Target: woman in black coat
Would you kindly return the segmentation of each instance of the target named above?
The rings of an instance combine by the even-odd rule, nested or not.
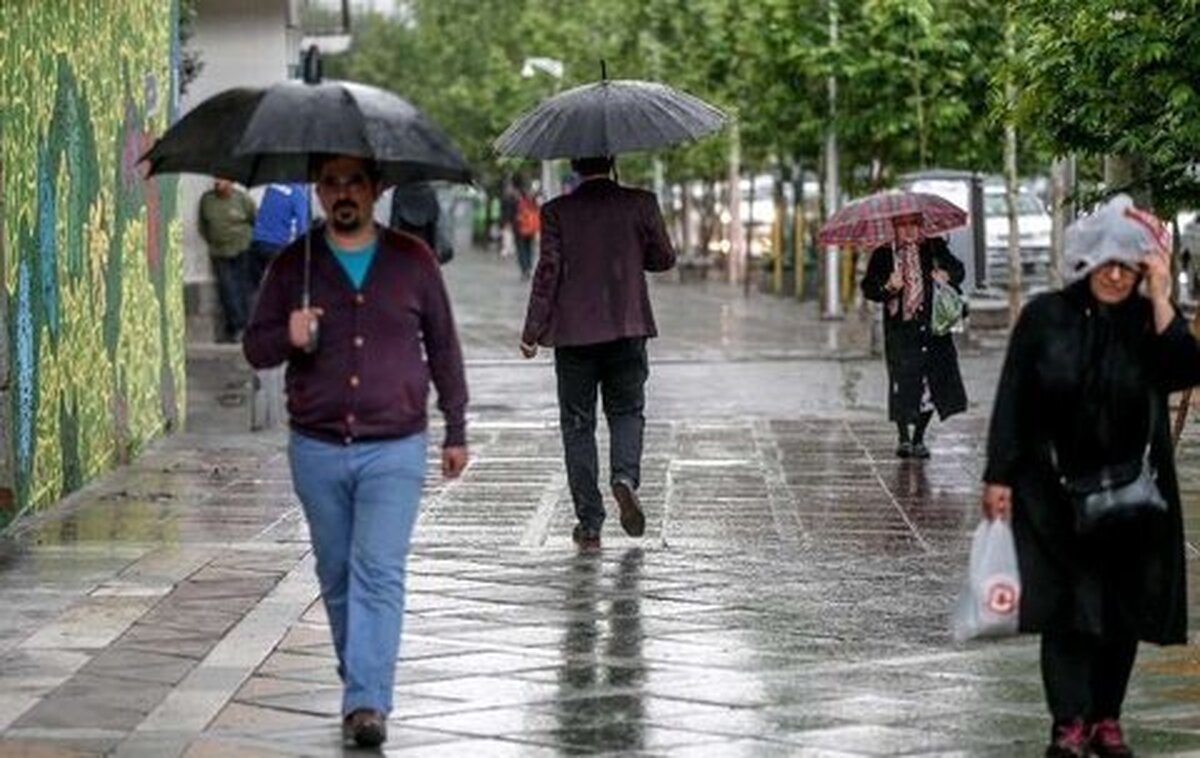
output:
[[[884,321],[885,350],[889,379],[889,417],[897,426],[899,439],[896,454],[900,457],[927,458],[930,454],[923,437],[935,409],[942,420],[967,409],[967,399],[959,369],[956,348],[950,335],[934,335],[931,330],[932,303],[936,281],[959,288],[964,278],[964,267],[941,238],[921,239],[920,215],[893,219],[897,243],[873,250],[861,288],[865,298],[885,304]]]
[[[1200,382],[1200,348],[1170,300],[1170,266],[1166,252],[1143,254],[1131,249],[1118,256],[1080,262],[1076,275],[1085,277],[1061,290],[1038,297],[1027,305],[1012,334],[991,421],[983,503],[986,518],[1012,518],[1023,590],[1019,614],[1021,631],[1041,633],[1041,664],[1048,705],[1054,721],[1047,756],[1131,756],[1118,722],[1139,639],[1164,645],[1186,642],[1186,607],[1182,521],[1167,411],[1167,394]],[[1061,482],[1093,478],[1100,470],[1143,460],[1147,447],[1168,512],[1142,515],[1081,533],[1076,526],[1076,512]],[[1145,296],[1136,294],[1141,279]]]

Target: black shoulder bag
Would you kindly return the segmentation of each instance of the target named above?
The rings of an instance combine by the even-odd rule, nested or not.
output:
[[[1069,496],[1075,511],[1075,523],[1077,534],[1090,534],[1103,525],[1156,513],[1166,513],[1168,506],[1157,484],[1157,472],[1151,461],[1150,453],[1155,434],[1158,413],[1152,392],[1150,398],[1150,431],[1144,455],[1140,459],[1116,465],[1103,467],[1096,473],[1080,476],[1067,476],[1059,473],[1059,480]],[[1058,471],[1057,453],[1052,443],[1050,449],[1052,466]]]

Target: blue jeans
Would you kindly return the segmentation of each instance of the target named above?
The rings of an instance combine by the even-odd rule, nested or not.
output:
[[[364,708],[390,713],[405,600],[406,560],[419,509],[426,464],[426,435],[420,434],[401,439],[340,445],[317,440],[292,432],[288,446],[294,488],[303,506],[316,559],[316,569],[339,663],[338,670],[344,686],[343,714]]]

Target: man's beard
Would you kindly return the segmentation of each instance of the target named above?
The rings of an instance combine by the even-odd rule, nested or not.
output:
[[[357,231],[363,226],[363,221],[358,212],[357,207],[347,204],[343,204],[334,208],[330,221],[334,230],[340,233],[349,233]],[[349,211],[349,213],[344,213],[341,211]]]

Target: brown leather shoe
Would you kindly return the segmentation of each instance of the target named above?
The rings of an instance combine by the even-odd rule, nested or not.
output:
[[[352,739],[357,746],[368,748],[378,747],[386,741],[387,737],[386,721],[379,711],[364,708],[355,710],[345,717],[343,724],[343,735],[345,739]]]
[[[640,537],[644,534],[645,526],[645,519],[636,490],[631,482],[624,478],[616,478],[612,484],[612,490],[620,511],[620,522],[625,532],[631,537]]]

